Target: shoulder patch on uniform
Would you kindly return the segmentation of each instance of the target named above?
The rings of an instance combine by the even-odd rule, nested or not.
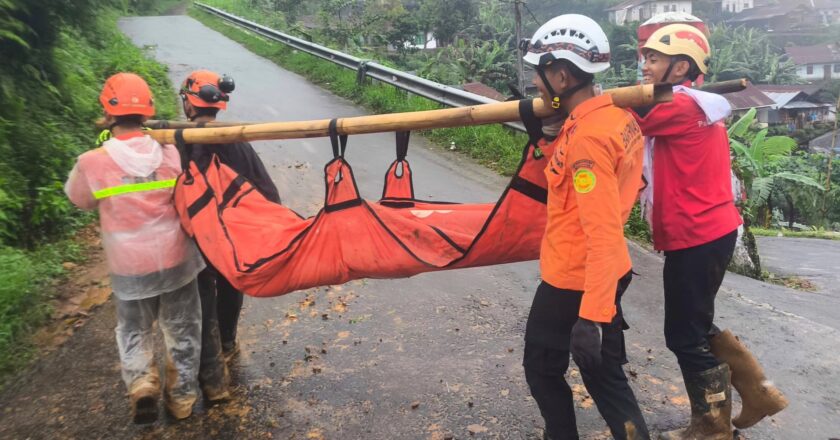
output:
[[[595,163],[591,160],[587,159],[582,159],[573,163],[572,167],[575,171],[581,168],[585,168],[589,169],[593,168],[594,164]]]
[[[586,168],[582,168],[577,170],[574,174],[573,180],[573,184],[576,192],[581,193],[587,193],[593,190],[596,185],[596,176],[592,170]]]

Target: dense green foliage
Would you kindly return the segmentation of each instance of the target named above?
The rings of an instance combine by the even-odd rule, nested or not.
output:
[[[745,185],[748,198],[743,212],[753,223],[766,228],[784,223],[791,229],[796,222],[831,228],[840,229],[840,178],[836,172],[840,160],[835,160],[831,185],[827,188],[828,159],[825,155],[794,152],[796,141],[788,136],[768,136],[768,129],[760,129],[753,127],[756,110],[752,110],[731,125],[729,131],[730,143],[735,160],[733,165],[736,173]]]
[[[56,9],[51,2],[28,2],[24,5],[7,0],[0,4],[7,22],[0,54],[4,62],[0,67],[0,95],[4,104],[0,109],[0,244],[31,247],[43,240],[58,236],[78,225],[78,214],[71,208],[62,191],[62,184],[77,155],[93,146],[95,138],[92,121],[101,114],[97,96],[103,79],[113,73],[124,70],[133,71],[146,78],[155,91],[159,113],[164,117],[175,116],[175,101],[162,67],[146,58],[115,28],[116,12],[106,7],[109,2],[75,2],[64,9]]]
[[[173,0],[88,0],[55,2],[47,0],[0,0],[0,103],[0,202],[0,377],[25,361],[31,350],[26,337],[47,315],[45,301],[52,293],[53,282],[63,274],[62,263],[81,259],[80,246],[63,238],[93,218],[71,207],[63,191],[63,184],[77,155],[95,146],[96,134],[92,121],[102,114],[97,95],[106,76],[119,71],[133,71],[146,78],[154,90],[159,115],[168,118],[176,115],[175,98],[163,67],[147,58],[116,29],[117,14],[168,9],[178,2]]]

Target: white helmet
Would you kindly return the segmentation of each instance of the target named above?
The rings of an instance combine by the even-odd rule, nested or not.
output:
[[[538,67],[546,65],[555,60],[566,59],[585,72],[594,74],[609,69],[610,51],[608,39],[601,27],[591,18],[577,14],[565,14],[554,18],[545,23],[537,30],[528,44],[522,49],[527,51],[523,58],[525,62]]]

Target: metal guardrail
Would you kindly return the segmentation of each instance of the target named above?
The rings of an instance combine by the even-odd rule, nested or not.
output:
[[[359,78],[368,77],[442,104],[453,107],[461,107],[493,103],[498,101],[453,87],[434,82],[420,77],[391,68],[370,60],[366,60],[325,47],[275,30],[211,6],[195,1],[196,6],[229,22],[249,30],[271,40],[279,42],[295,49],[337,64],[343,67],[358,71]],[[504,123],[508,127],[524,132],[524,126],[520,123]]]

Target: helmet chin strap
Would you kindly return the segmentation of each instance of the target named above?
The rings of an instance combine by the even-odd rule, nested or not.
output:
[[[540,66],[535,69],[540,77],[548,93],[551,100],[551,106],[556,111],[560,109],[561,104],[561,100],[569,97],[586,86],[590,86],[592,82],[583,82],[578,84],[573,87],[569,88],[558,94],[555,91],[551,85],[545,73],[544,66]]]

